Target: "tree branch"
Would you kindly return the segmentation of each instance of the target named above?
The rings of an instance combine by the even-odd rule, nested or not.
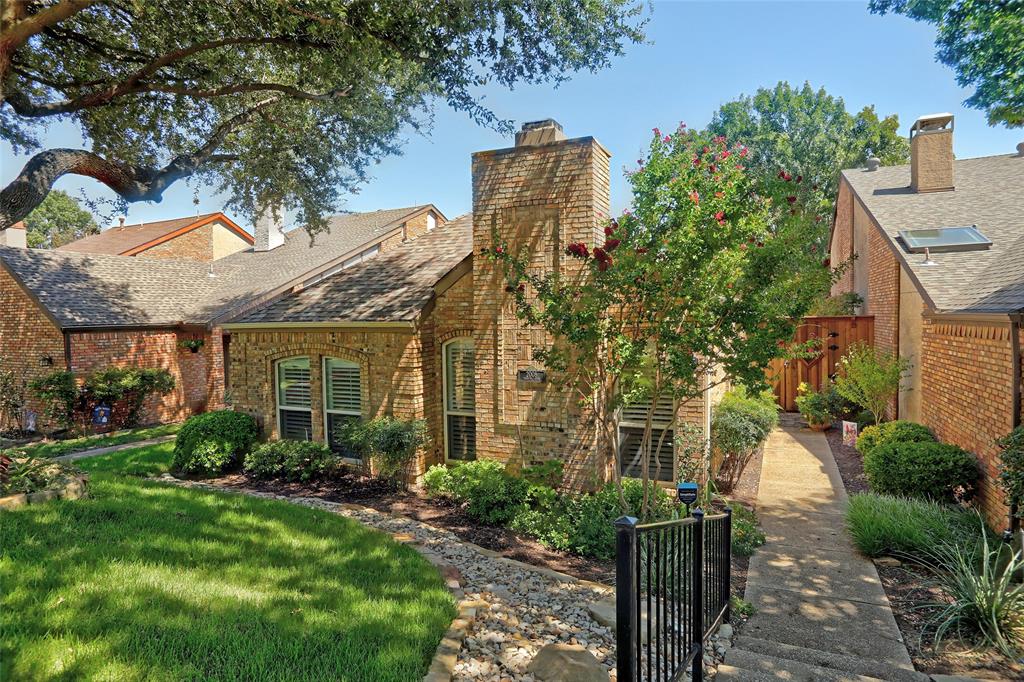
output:
[[[273,96],[234,116],[218,126],[203,145],[191,153],[179,155],[161,169],[133,165],[111,160],[89,151],[70,149],[56,149],[40,152],[30,159],[17,177],[0,192],[0,229],[4,229],[27,216],[44,198],[58,179],[67,174],[83,175],[100,181],[128,202],[147,201],[159,202],[165,190],[176,181],[193,173],[204,164],[229,162],[238,159],[235,155],[214,153],[232,132],[248,122],[255,114],[281,100]]]

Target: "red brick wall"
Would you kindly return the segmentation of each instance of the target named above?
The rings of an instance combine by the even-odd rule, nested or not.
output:
[[[58,328],[1,264],[0,267],[0,338],[0,369],[13,369],[19,381],[29,381],[65,367],[63,335]],[[39,414],[39,425],[43,427],[42,407],[37,401],[30,401],[28,408]],[[41,365],[40,360],[45,357],[52,359],[52,366]]]
[[[899,312],[899,265],[886,240],[872,224],[868,236],[869,252],[868,289],[869,293],[865,307],[865,313],[874,316],[874,347],[893,353],[898,353]],[[889,404],[887,418],[896,418],[896,399]]]
[[[833,228],[830,253],[831,263],[836,266],[847,262],[853,253],[853,191],[845,180],[841,179],[837,197],[835,221]],[[841,278],[833,285],[832,295],[854,291],[854,262],[849,262]]]
[[[208,334],[180,334],[173,331],[151,331],[128,330],[101,332],[75,332],[70,335],[71,347],[72,371],[79,376],[110,367],[165,368],[175,378],[175,389],[166,396],[153,396],[145,403],[142,419],[143,423],[181,421],[193,413],[219,406],[222,393],[222,377],[218,380],[215,375],[222,370],[222,354],[219,347],[219,334],[215,339]],[[179,340],[186,338],[203,338],[204,345],[197,354],[177,346]],[[217,392],[211,400],[211,389]]]
[[[977,455],[983,476],[980,482],[978,501],[993,528],[1002,529],[1006,522],[1006,510],[998,483],[999,450],[994,443],[995,439],[1007,434],[1012,428],[1012,404],[1011,349],[1008,324],[996,325],[962,322],[933,321],[925,318],[922,341],[922,421],[933,430],[940,440],[955,444]]]

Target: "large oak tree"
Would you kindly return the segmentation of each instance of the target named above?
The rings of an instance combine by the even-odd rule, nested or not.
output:
[[[290,209],[314,231],[324,226],[323,215],[337,208],[339,198],[364,180],[369,163],[398,151],[401,130],[429,125],[431,106],[438,98],[483,126],[509,127],[480,101],[480,87],[492,82],[509,88],[518,83],[558,82],[572,71],[601,69],[630,42],[642,39],[641,7],[633,0],[288,0],[10,0],[0,10],[0,135],[19,153],[34,153],[19,175],[0,192],[0,229],[23,218],[42,201],[56,180],[67,173],[88,176],[110,187],[124,202],[158,201],[170,185],[187,177],[228,194],[230,208],[252,218],[265,204]],[[45,149],[39,134],[55,120],[70,120],[82,130],[87,149]]]

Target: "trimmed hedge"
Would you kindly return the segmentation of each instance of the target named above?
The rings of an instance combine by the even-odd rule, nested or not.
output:
[[[213,475],[220,473],[237,462],[256,442],[258,435],[257,423],[250,415],[223,409],[192,416],[187,420],[178,433],[175,444],[172,465],[173,470],[192,474]]]
[[[858,437],[856,444],[856,449],[861,455],[866,457],[870,451],[879,446],[892,443],[915,442],[937,442],[931,430],[921,424],[904,420],[898,420],[864,428]]]
[[[978,466],[975,456],[956,446],[935,442],[896,442],[875,446],[864,457],[864,469],[873,492],[940,501],[953,501],[970,497],[978,476]]]

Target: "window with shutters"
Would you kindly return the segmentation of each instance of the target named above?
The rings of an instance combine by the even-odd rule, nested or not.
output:
[[[445,450],[447,459],[467,461],[475,459],[475,351],[472,339],[460,338],[448,342],[444,347],[444,408],[445,430]]]
[[[642,478],[643,453],[649,453],[649,475],[651,480],[671,482],[675,480],[674,463],[674,434],[671,428],[673,412],[673,400],[671,396],[660,396],[656,405],[649,398],[625,405],[621,409],[618,432],[622,476]],[[652,410],[652,426],[649,443],[643,442],[648,412]]]
[[[279,434],[281,439],[308,440],[312,439],[312,424],[310,382],[310,359],[306,357],[295,357],[278,361],[276,367],[276,386]]]
[[[325,357],[323,361],[324,413],[326,440],[332,451],[346,458],[353,459],[358,458],[358,454],[352,451],[340,438],[340,432],[345,424],[361,419],[362,413],[361,372],[358,363],[337,358]]]

